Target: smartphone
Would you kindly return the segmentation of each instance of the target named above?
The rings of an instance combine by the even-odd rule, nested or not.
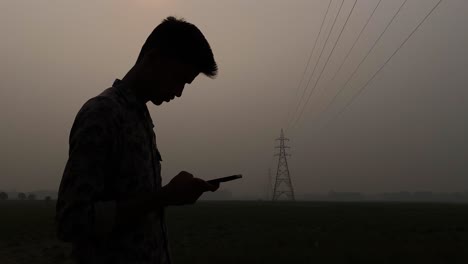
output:
[[[242,178],[242,175],[238,174],[240,175],[235,175],[219,178],[206,181],[211,184],[214,184],[224,182],[231,181],[233,180]]]

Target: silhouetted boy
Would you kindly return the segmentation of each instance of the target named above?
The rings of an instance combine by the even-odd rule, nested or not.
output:
[[[215,191],[220,185],[212,185],[186,172],[181,172],[165,186],[161,187],[161,156],[157,148],[153,123],[146,105],[148,101],[158,105],[181,96],[185,84],[189,84],[201,73],[214,78],[217,73],[217,67],[209,44],[198,28],[192,24],[169,16],[153,30],[143,46],[136,63],[122,80],[115,80],[112,86],[97,96],[87,101],[78,112],[70,133],[69,144],[69,156],[60,185],[56,210],[56,220],[58,237],[63,241],[71,242],[73,246],[73,256],[80,263],[97,263],[101,264],[114,263],[171,263],[164,214],[164,208],[169,205],[193,204],[206,191]]]

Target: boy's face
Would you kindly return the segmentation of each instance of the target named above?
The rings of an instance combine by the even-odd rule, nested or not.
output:
[[[193,66],[173,60],[165,62],[163,68],[158,70],[157,76],[157,80],[154,87],[150,90],[150,99],[154,105],[160,105],[164,102],[168,102],[172,100],[176,97],[180,97],[182,95],[184,88],[186,84],[191,84],[193,80],[197,77],[199,73]]]
[[[185,85],[191,83],[197,77],[199,73],[194,66],[169,58],[159,58],[155,59],[146,60],[143,66],[143,73],[141,81],[148,98],[154,105],[160,105],[164,102],[168,102],[172,100],[176,97],[180,97],[182,95]]]

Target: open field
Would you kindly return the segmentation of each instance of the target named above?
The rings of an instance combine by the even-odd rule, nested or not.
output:
[[[169,234],[175,263],[468,263],[468,204],[383,203],[374,202],[364,203],[310,202],[285,203],[255,202],[201,202],[193,206],[168,208],[168,218]],[[42,201],[2,201],[0,205],[0,263],[66,263],[71,248],[55,239],[53,221],[55,204]]]

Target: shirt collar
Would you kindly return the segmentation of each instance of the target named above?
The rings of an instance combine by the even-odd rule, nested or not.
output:
[[[142,107],[147,104],[145,104],[138,100],[138,99],[134,91],[123,81],[119,79],[116,79],[113,84],[112,86],[118,89],[124,96],[125,100],[129,103],[133,105],[137,105],[138,107]]]
[[[147,107],[146,103],[139,101],[134,91],[123,81],[119,79],[115,79],[115,80],[112,86],[122,93],[123,96],[126,101],[130,104],[134,106],[142,112],[144,116],[148,119],[152,127],[154,127],[152,120]]]

